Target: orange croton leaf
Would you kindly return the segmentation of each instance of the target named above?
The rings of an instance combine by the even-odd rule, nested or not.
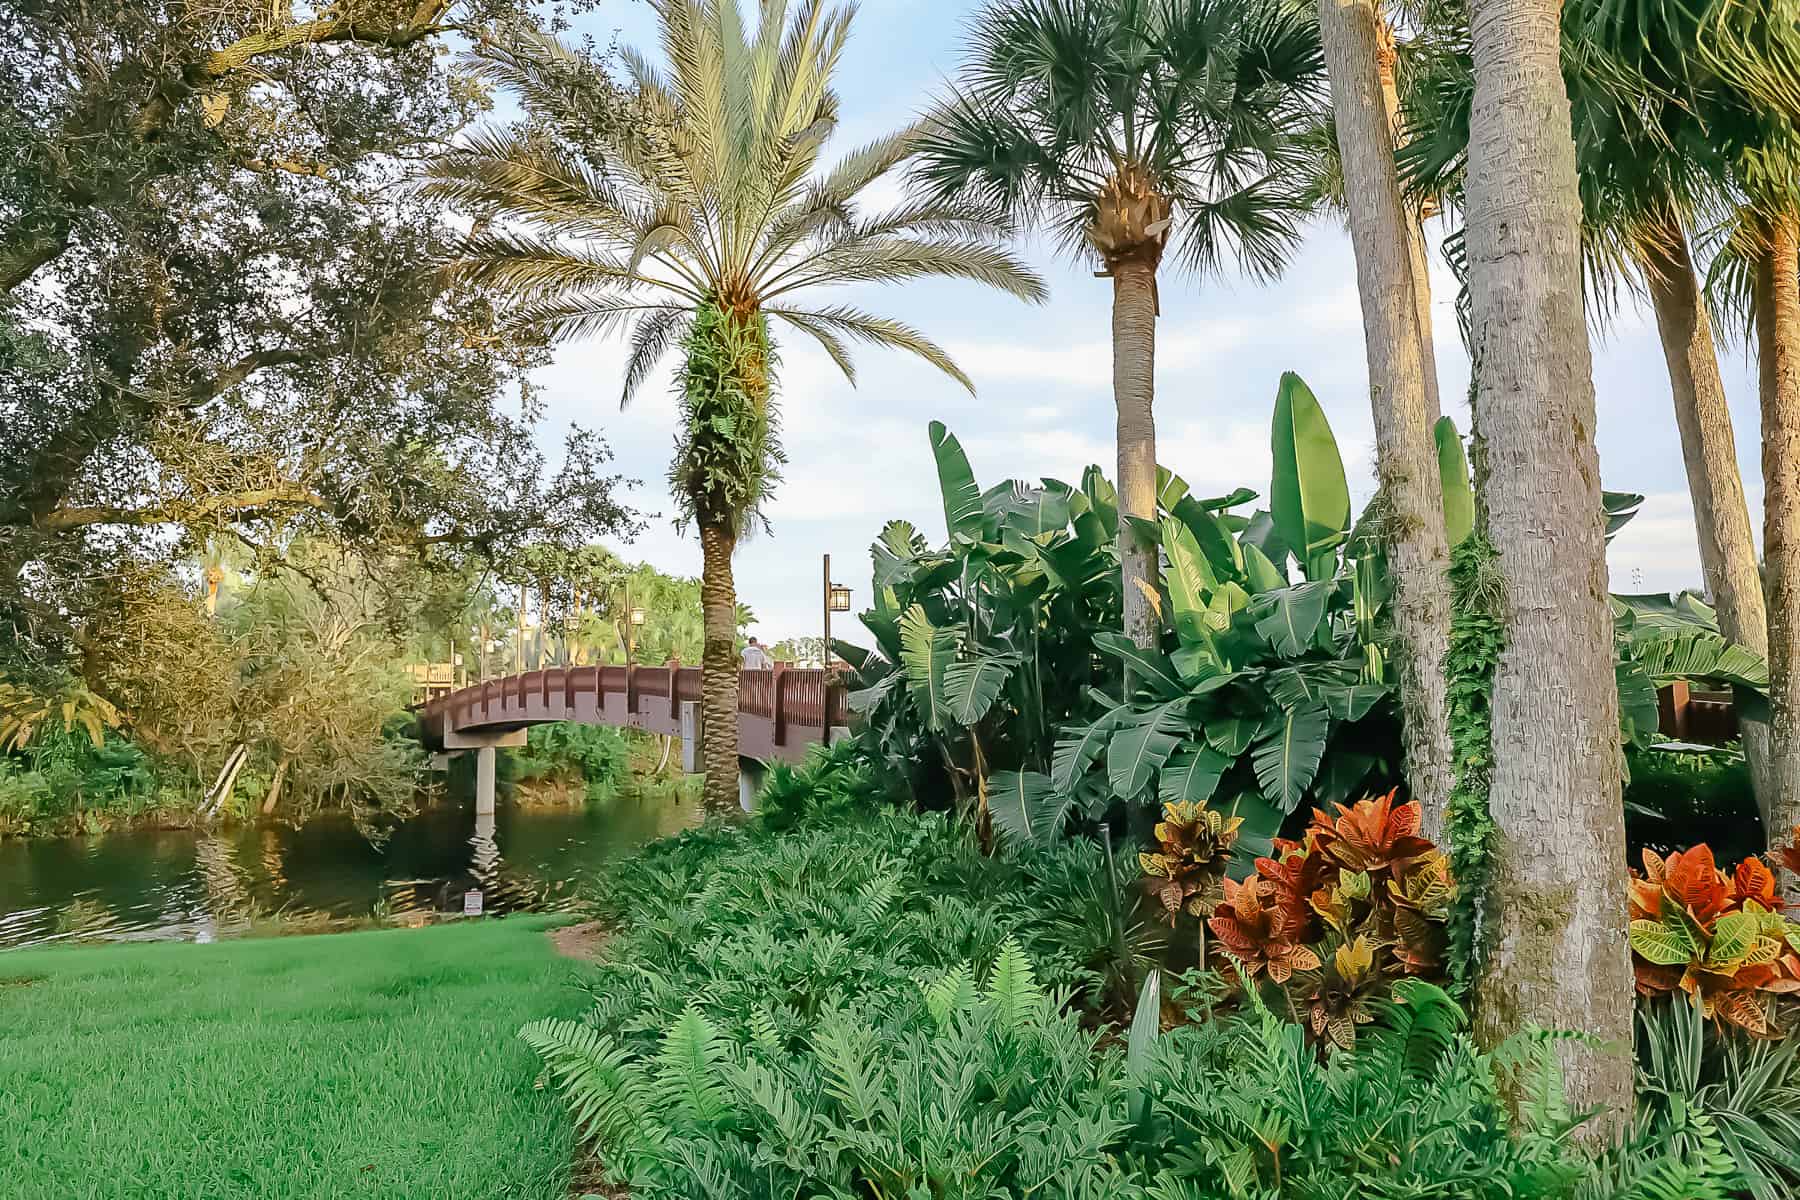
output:
[[[1780,906],[1774,874],[1759,858],[1751,857],[1739,863],[1733,877],[1733,898],[1738,902],[1753,901],[1772,911]]]
[[[1350,806],[1338,805],[1338,816],[1334,822],[1315,810],[1314,826],[1309,832],[1321,850],[1350,871],[1365,871],[1393,867],[1430,852],[1434,847],[1430,841],[1418,836],[1421,816],[1419,804],[1411,802],[1396,805],[1397,789],[1381,797],[1361,800]]]
[[[1702,844],[1686,851],[1671,854],[1666,862],[1665,893],[1676,900],[1695,918],[1704,924],[1709,922],[1723,911],[1728,897],[1725,878],[1718,869],[1710,846]]]

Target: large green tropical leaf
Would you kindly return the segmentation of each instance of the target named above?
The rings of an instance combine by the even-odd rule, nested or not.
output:
[[[1253,766],[1265,800],[1283,812],[1293,812],[1317,773],[1325,748],[1330,719],[1325,709],[1317,707],[1302,707],[1275,712],[1263,725],[1253,752]]]
[[[973,659],[956,662],[946,670],[944,682],[951,717],[959,726],[973,726],[985,717],[1021,660],[1014,654],[987,654]]]
[[[930,729],[937,732],[950,727],[955,718],[949,705],[946,675],[956,659],[958,644],[955,630],[934,626],[921,605],[913,604],[900,618],[901,661],[919,718]]]
[[[989,811],[994,824],[1004,835],[1025,843],[1048,845],[1059,835],[1071,804],[1070,797],[1054,788],[1049,777],[1039,772],[1025,771],[995,772],[987,781]]]
[[[1192,496],[1182,498],[1171,510],[1173,517],[1185,525],[1206,557],[1213,574],[1221,578],[1241,578],[1245,570],[1242,550],[1221,519]]]
[[[960,535],[973,540],[982,540],[985,515],[980,491],[967,458],[959,442],[940,421],[932,421],[928,428],[932,451],[936,464],[947,529],[952,536]]]
[[[1434,426],[1448,546],[1455,548],[1473,531],[1475,511],[1473,487],[1462,439],[1453,419],[1445,415]]]
[[[1139,647],[1123,634],[1108,631],[1094,634],[1093,641],[1096,649],[1119,658],[1131,672],[1140,685],[1147,687],[1164,699],[1172,698],[1187,691],[1187,684],[1176,670],[1169,657],[1156,650]]]
[[[1269,603],[1269,613],[1255,623],[1256,630],[1282,658],[1297,658],[1312,646],[1324,617],[1333,584],[1323,581],[1306,583],[1263,594],[1257,598],[1259,604]]]
[[[1182,645],[1205,645],[1211,641],[1204,628],[1210,596],[1218,581],[1187,524],[1173,518],[1163,520],[1161,534],[1168,561],[1165,579],[1170,594],[1172,623]]]
[[[1257,545],[1247,542],[1240,542],[1249,591],[1253,594],[1275,590],[1288,586],[1288,580],[1282,572]]]
[[[1077,782],[1107,746],[1108,740],[1120,721],[1131,714],[1129,705],[1114,705],[1090,724],[1073,730],[1072,735],[1058,740],[1054,749],[1052,761],[1052,782],[1058,793],[1071,793]]]
[[[1189,702],[1184,696],[1122,719],[1107,748],[1107,770],[1109,782],[1115,795],[1123,799],[1134,799],[1142,793],[1155,773],[1161,770],[1179,743],[1182,726],[1180,712]]]
[[[1159,773],[1158,784],[1159,798],[1164,804],[1181,801],[1199,803],[1210,799],[1223,775],[1233,764],[1233,760],[1205,746],[1187,746],[1172,753]]]
[[[1233,759],[1244,753],[1256,738],[1262,722],[1259,718],[1242,716],[1224,715],[1206,719],[1202,732],[1206,743],[1215,750]]]
[[[1272,520],[1283,541],[1292,549],[1310,579],[1321,579],[1335,572],[1335,563],[1326,564],[1332,552],[1344,539],[1350,527],[1350,499],[1342,461],[1332,430],[1318,401],[1297,374],[1286,372],[1281,377],[1273,423],[1272,444],[1274,466],[1270,499]]]

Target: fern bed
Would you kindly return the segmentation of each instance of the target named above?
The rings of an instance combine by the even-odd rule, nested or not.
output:
[[[11,1200],[250,1200],[559,1200],[568,1195],[573,1136],[554,1099],[533,1087],[538,1067],[514,1033],[529,1018],[579,1011],[579,995],[569,985],[578,965],[555,954],[544,934],[553,919],[526,917],[432,928],[189,945],[81,947],[0,954],[0,1194]]]
[[[605,1181],[640,1200],[855,1197],[879,1200],[1531,1200],[1697,1200],[1742,1194],[1742,1183],[1713,1118],[1695,1111],[1675,1137],[1666,1122],[1634,1124],[1621,1147],[1594,1158],[1574,1138],[1583,1118],[1561,1103],[1552,1037],[1521,1037],[1491,1055],[1476,1048],[1459,1007],[1441,989],[1415,979],[1372,1009],[1353,1051],[1322,1056],[1302,1027],[1252,996],[1229,1000],[1213,978],[1148,971],[1154,931],[1135,922],[1127,875],[1087,841],[982,856],[966,823],[872,806],[869,779],[845,750],[776,774],[762,797],[763,817],[746,828],[704,828],[658,844],[611,872],[602,906],[622,919],[582,1017],[547,1016],[522,1032],[544,1061]],[[1506,1095],[1523,1098],[1524,1122],[1514,1128]]]

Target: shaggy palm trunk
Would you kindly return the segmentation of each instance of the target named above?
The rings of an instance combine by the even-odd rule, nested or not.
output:
[[[1448,648],[1450,613],[1447,540],[1433,428],[1438,415],[1435,393],[1426,388],[1428,353],[1420,324],[1409,232],[1418,230],[1404,206],[1395,165],[1391,121],[1384,104],[1377,60],[1380,25],[1369,0],[1318,0],[1320,28],[1329,74],[1362,310],[1380,484],[1391,518],[1387,542],[1397,593],[1392,615],[1400,651],[1407,773],[1412,793],[1421,803],[1427,835],[1438,839],[1453,778],[1444,664]]]
[[[1784,844],[1800,821],[1800,216],[1792,211],[1761,220],[1759,256],[1753,294],[1754,321],[1758,341],[1764,495],[1764,544],[1771,710],[1769,758],[1771,794],[1766,803],[1771,813],[1770,842]],[[1784,889],[1789,899],[1800,899],[1800,877],[1784,872]]]
[[[1428,406],[1434,421],[1442,413],[1435,357],[1428,258],[1421,213],[1413,204],[1407,202],[1404,226],[1417,318],[1424,384]],[[1397,52],[1392,25],[1371,6],[1375,29],[1375,56],[1380,82],[1381,99],[1394,150],[1406,144],[1407,137],[1401,115],[1396,78]]]
[[[1155,264],[1132,259],[1116,264],[1112,271],[1114,294],[1112,321],[1114,365],[1113,372],[1116,419],[1117,482],[1120,522],[1119,541],[1123,595],[1123,633],[1140,646],[1153,647],[1159,642],[1161,623],[1158,600],[1158,549],[1146,544],[1127,518],[1156,519],[1157,461],[1153,408],[1155,332],[1157,309]]]
[[[1686,233],[1671,215],[1646,243],[1643,266],[1665,356],[1690,492],[1705,583],[1723,635],[1767,658],[1768,642],[1763,586],[1737,456],[1735,438],[1708,311],[1700,296]],[[1770,726],[1753,722],[1743,724],[1744,747],[1766,831],[1771,830],[1769,803],[1775,791],[1769,763]]]
[[[703,806],[709,814],[721,815],[739,810],[738,713],[740,674],[736,643],[736,598],[732,562],[736,539],[732,531],[722,525],[702,522],[699,529],[703,554],[701,593],[704,632],[701,693],[702,752],[704,769]]]
[[[1590,1035],[1555,1043],[1571,1108],[1605,1110],[1589,1136],[1609,1137],[1632,1112],[1633,982],[1622,912],[1626,885],[1618,707],[1607,583],[1591,357],[1583,313],[1579,200],[1570,108],[1561,71],[1560,0],[1472,0],[1471,27],[1475,83],[1467,174],[1467,237],[1473,310],[1474,414],[1487,531],[1498,557],[1505,645],[1493,682],[1490,811],[1497,829],[1492,894],[1493,937],[1478,984],[1477,1032],[1489,1044],[1531,1026]]]

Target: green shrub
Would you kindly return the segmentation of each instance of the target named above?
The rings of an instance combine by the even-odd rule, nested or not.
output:
[[[1631,862],[1637,862],[1646,847],[1661,854],[1709,843],[1721,862],[1734,863],[1763,851],[1765,839],[1747,765],[1740,750],[1728,747],[1699,753],[1628,749],[1626,755],[1628,777],[1624,792]]]
[[[583,781],[588,801],[603,800],[630,777],[630,749],[623,731],[609,727],[566,722],[529,727],[527,745],[511,754],[510,775],[511,780],[534,780],[573,776]]]
[[[783,776],[786,829],[710,825],[658,844],[610,872],[602,909],[618,926],[584,1021],[534,1023],[522,1035],[541,1055],[608,1179],[641,1200],[785,1196],[959,1199],[982,1197],[1161,1200],[1721,1200],[1741,1184],[1719,1120],[1700,1111],[1679,1132],[1641,1121],[1621,1148],[1591,1158],[1570,1140],[1582,1117],[1563,1106],[1549,1037],[1520,1038],[1491,1055],[1474,1045],[1457,1005],[1437,987],[1411,980],[1377,1003],[1353,1051],[1325,1053],[1252,994],[1214,1021],[1197,1012],[1163,1035],[1155,974],[1127,1037],[1118,994],[1146,950],[1134,907],[1118,898],[1121,866],[1081,839],[1038,852],[980,855],[968,830],[944,817],[841,804],[820,776],[855,776],[848,750]],[[1509,1096],[1522,1096],[1521,1125],[1513,1126]]]

